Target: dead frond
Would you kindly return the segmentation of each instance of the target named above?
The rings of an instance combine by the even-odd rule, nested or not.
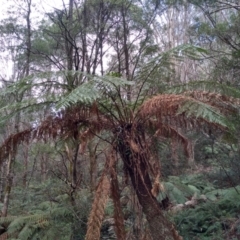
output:
[[[189,92],[185,92],[184,95],[189,96],[193,98],[209,104],[209,105],[218,107],[221,111],[232,112],[236,112],[236,107],[234,106],[239,106],[240,104],[240,100],[239,98],[235,98],[224,95],[218,94],[220,93],[205,91],[187,91]]]
[[[141,106],[139,111],[140,115],[145,117],[150,116],[162,116],[160,117],[168,116],[172,116],[176,115],[180,107],[184,101],[189,100],[188,96],[172,94],[161,94],[163,95],[158,95],[144,102],[145,103]]]
[[[152,195],[155,197],[157,197],[159,193],[163,187],[161,185],[159,179],[160,181],[160,174],[158,174],[155,178],[151,191]]]
[[[8,233],[6,232],[0,235],[0,240],[7,240],[8,238]]]
[[[99,240],[100,238],[100,232],[104,216],[104,211],[108,200],[110,188],[110,182],[107,176],[103,175],[100,181],[95,194],[94,201],[92,205],[92,208],[89,217],[87,225],[87,232],[85,238],[85,240]]]
[[[109,158],[108,162],[112,163],[111,169],[109,169],[111,177],[111,197],[113,201],[114,207],[114,219],[115,223],[114,227],[116,234],[118,240],[125,240],[126,238],[126,233],[124,227],[124,219],[121,206],[120,199],[120,193],[118,181],[117,177],[116,166],[116,156],[115,156],[113,151],[108,154],[108,158]]]
[[[110,127],[112,126],[107,124],[107,119],[103,118],[99,115],[94,117],[89,109],[81,106],[78,106],[73,108],[62,111],[57,114],[57,116],[48,116],[45,120],[41,122],[39,126],[26,129],[18,133],[10,135],[3,143],[0,147],[0,163],[7,158],[9,153],[15,153],[18,145],[24,142],[28,143],[34,139],[47,141],[50,138],[54,139],[59,138],[65,139],[72,138],[82,140],[82,146],[81,150],[83,151],[88,140],[94,137],[93,136],[104,128]],[[92,111],[97,112],[93,107]],[[81,134],[82,129],[85,131]]]

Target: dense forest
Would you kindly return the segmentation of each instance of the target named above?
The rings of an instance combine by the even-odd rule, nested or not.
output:
[[[10,239],[14,240],[96,240],[100,239],[137,240],[202,240],[240,239],[240,157],[240,36],[240,0],[74,0],[62,1],[61,6],[40,12],[39,1],[31,0],[8,1],[6,14],[2,14],[0,22],[0,220],[0,240]]]

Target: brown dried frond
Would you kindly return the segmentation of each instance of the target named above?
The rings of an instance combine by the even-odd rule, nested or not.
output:
[[[159,127],[157,131],[155,132],[154,136],[160,136],[166,138],[171,138],[178,142],[183,146],[186,156],[191,160],[193,153],[192,154],[193,149],[192,148],[191,141],[182,133],[180,129],[175,128],[169,125],[161,124],[160,125],[156,125],[157,128],[157,126]]]
[[[89,128],[86,129],[88,130],[86,130],[80,134],[80,153],[83,154],[85,152],[88,141],[94,137],[95,136],[93,131]]]
[[[8,233],[6,232],[0,235],[0,240],[7,240],[8,238]]]
[[[198,100],[202,102],[218,108],[222,112],[236,112],[236,106],[239,106],[240,104],[240,99],[231,97],[214,92],[202,91],[189,91],[182,94]]]
[[[201,108],[201,104],[209,105],[214,113],[218,114],[232,114],[237,112],[240,104],[240,99],[226,96],[216,93],[209,92],[203,91],[190,91],[184,93],[180,95],[172,94],[166,94],[158,95],[148,100],[140,107],[139,112],[139,117],[146,119],[150,118],[153,120],[155,116],[155,121],[163,123],[186,128],[190,126],[191,127],[199,125],[206,124],[217,127],[217,128],[221,128],[220,124],[218,124],[208,120],[207,118],[199,116],[196,118],[194,115],[193,110],[190,110],[191,114],[187,116],[186,114],[188,110],[181,109],[185,103],[189,103],[191,106],[191,103],[195,104]],[[182,110],[181,115],[179,110]]]
[[[140,153],[140,150],[138,146],[133,139],[131,139],[129,140],[129,144],[131,148],[131,150],[135,153]]]
[[[0,148],[0,164],[7,158],[9,154],[16,154],[16,150],[17,146],[23,142],[29,142],[31,138],[32,131],[33,129],[31,128],[26,130],[25,130],[15,134],[10,135],[3,143],[1,147]]]
[[[153,240],[151,236],[150,230],[147,228],[146,228],[142,238],[140,239],[143,240]]]
[[[116,233],[117,239],[121,240],[125,240],[126,238],[126,233],[124,227],[124,217],[122,211],[120,200],[120,193],[117,175],[116,168],[116,156],[112,150],[107,156],[109,164],[110,163],[112,163],[112,165],[110,169],[111,181],[111,197],[113,201],[114,207],[114,219],[115,223],[114,228]]]
[[[152,195],[155,197],[157,197],[159,193],[163,188],[162,185],[161,186],[159,179],[160,181],[160,174],[158,174],[155,178],[151,191]]]
[[[108,124],[108,119],[104,118],[98,114],[98,117],[94,116],[94,113],[96,113],[96,109],[89,110],[89,108],[82,106],[77,106],[72,108],[62,111],[56,116],[48,116],[39,126],[35,128],[31,128],[27,129],[15,134],[10,135],[2,144],[0,147],[0,162],[7,158],[9,153],[15,153],[18,145],[23,142],[27,143],[34,139],[41,140],[39,139],[47,140],[50,138],[55,139],[60,137],[64,139],[72,137],[76,139],[82,138],[83,143],[91,138],[103,128],[111,128],[111,125]],[[79,133],[81,127],[87,127],[90,126],[81,136]]]
[[[144,103],[140,108],[139,110],[140,116],[145,116],[143,117],[150,116],[175,116],[176,114],[183,102],[190,99],[188,96],[172,94],[161,94],[163,95],[158,95],[144,102]]]
[[[92,205],[92,208],[88,219],[87,228],[87,232],[85,238],[87,240],[96,240],[100,239],[100,232],[102,223],[104,216],[104,212],[106,204],[108,200],[110,187],[110,182],[107,176],[105,175],[104,174],[100,181],[95,194],[94,201]]]

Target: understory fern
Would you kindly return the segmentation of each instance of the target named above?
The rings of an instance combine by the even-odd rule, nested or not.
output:
[[[14,199],[10,206],[9,212],[9,216],[0,218],[0,225],[4,231],[0,237],[1,238],[7,235],[7,239],[14,240],[48,240],[52,239],[65,240],[69,240],[71,236],[77,239],[84,239],[86,231],[87,218],[90,210],[91,202],[91,193],[86,189],[82,189],[75,197],[75,204],[73,205],[68,194],[63,194],[57,195],[58,191],[61,192],[64,186],[60,187],[53,181],[49,181],[49,184],[38,185],[28,188],[28,193],[27,197],[24,190],[20,192],[15,188],[13,194]],[[43,200],[49,198],[52,200]],[[16,216],[12,216],[15,212]],[[19,208],[20,205],[21,211]]]
[[[8,239],[12,239],[16,238],[20,240],[32,239],[36,236],[40,235],[44,236],[46,232],[50,231],[54,232],[54,228],[58,228],[58,224],[62,225],[64,221],[66,227],[67,225],[69,229],[65,229],[62,233],[64,237],[66,232],[71,233],[71,224],[67,224],[73,216],[73,212],[65,206],[61,207],[56,207],[51,211],[37,211],[39,213],[12,217],[14,216],[0,218],[0,224],[5,226],[5,225],[9,226],[7,228]],[[64,239],[63,237],[58,239]]]

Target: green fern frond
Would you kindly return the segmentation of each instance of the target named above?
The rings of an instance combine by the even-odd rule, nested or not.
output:
[[[32,236],[36,233],[37,229],[33,227],[32,226],[27,224],[27,225],[24,226],[24,227],[18,235],[18,239],[24,240],[25,239],[32,239]]]
[[[14,235],[16,233],[20,232],[23,227],[25,226],[26,222],[24,218],[20,217],[18,218],[16,218],[13,222],[12,221],[8,227],[7,231],[10,236]]]
[[[95,83],[89,82],[87,83],[85,83],[78,87],[73,90],[65,96],[63,96],[61,100],[56,104],[57,109],[64,108],[66,108],[72,105],[72,104],[81,103],[90,104],[98,99],[100,96],[99,92],[94,84]]]
[[[187,91],[192,91],[199,90],[209,92],[213,92],[218,93],[222,95],[224,95],[235,98],[240,98],[240,91],[239,89],[232,86],[216,82],[217,81],[196,81],[192,82],[189,82],[189,83],[171,87],[166,92],[166,93],[170,93],[179,94],[183,93]]]
[[[161,93],[169,89],[169,78],[172,82],[175,75],[175,70],[174,66],[180,62],[185,60],[187,58],[196,59],[201,58],[203,54],[207,54],[206,50],[197,46],[194,46],[186,44],[185,45],[181,45],[171,49],[168,51],[161,53],[154,57],[148,62],[143,64],[140,68],[136,73],[134,80],[138,83],[140,91],[139,96],[144,94],[148,92],[152,87],[156,90]]]
[[[103,76],[91,76],[86,74],[86,76],[90,79],[88,82],[84,83],[78,87],[73,90],[65,96],[63,96],[61,100],[56,105],[57,109],[62,108],[66,108],[72,105],[73,104],[79,103],[90,104],[99,99],[103,97],[109,96],[114,94],[118,91],[118,87],[123,86],[129,85],[133,85],[133,82],[120,78],[116,77],[107,76],[101,77]]]
[[[201,118],[211,123],[215,123],[221,125],[221,126],[231,128],[231,129],[235,127],[231,124],[231,123],[227,121],[227,119],[218,109],[203,102],[195,100],[196,99],[190,99],[192,100],[185,101],[185,102],[180,108],[178,111],[178,115],[179,114],[185,113],[187,117]]]
[[[38,214],[34,214],[26,216],[10,217],[2,218],[0,219],[2,223],[8,224],[7,232],[9,236],[18,236],[18,239],[23,240],[32,238],[34,234],[38,233],[40,231],[47,229],[52,225],[53,221],[57,221],[60,219],[65,219],[68,217],[72,217],[73,213],[70,209],[64,206],[58,206],[60,207],[55,207],[51,210],[47,212],[41,212],[41,210]]]
[[[25,114],[29,114],[36,111],[41,110],[45,107],[52,105],[54,105],[57,101],[57,99],[55,98],[51,98],[47,99],[44,101],[39,101],[36,99],[32,98],[28,100],[24,100],[20,102],[16,102],[6,106],[0,108],[1,119],[0,117],[0,124],[2,124],[4,123],[15,116],[19,113],[21,112]]]
[[[42,87],[50,89],[59,89],[59,88],[63,89],[67,89],[67,84],[63,84],[64,80],[62,79],[66,78],[66,71],[53,71],[49,72],[46,72],[33,74],[27,77],[23,78],[18,81],[8,85],[6,87],[2,88],[0,92],[0,96],[6,96],[12,94],[22,94],[29,90],[31,90],[35,88],[38,89]]]
[[[51,212],[51,217],[55,219],[57,219],[61,217],[63,217],[72,216],[73,212],[71,211],[72,210],[65,207],[57,207],[59,208],[54,208]]]
[[[0,224],[8,224],[14,221],[17,217],[15,216],[8,216],[6,217],[0,217]]]

